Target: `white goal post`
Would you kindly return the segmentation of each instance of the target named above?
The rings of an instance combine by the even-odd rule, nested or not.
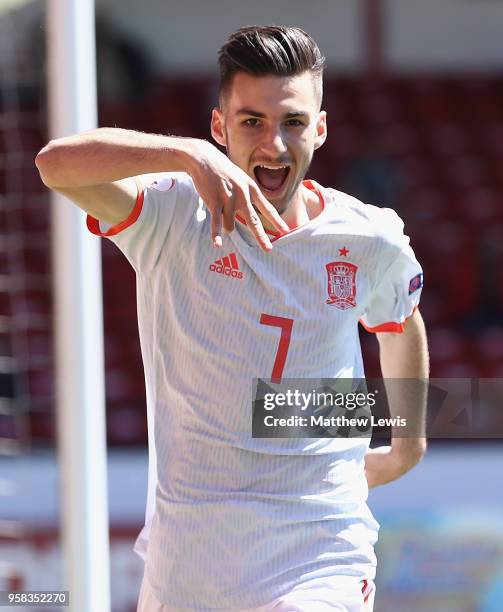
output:
[[[56,385],[58,432],[58,463],[60,467],[60,489],[64,576],[63,588],[70,591],[70,609],[74,612],[110,612],[110,585],[104,378],[102,293],[101,278],[101,250],[99,240],[86,231],[83,212],[54,193],[52,204],[52,223],[56,356]],[[97,123],[94,0],[49,0],[47,6],[48,83],[51,139],[94,128]]]

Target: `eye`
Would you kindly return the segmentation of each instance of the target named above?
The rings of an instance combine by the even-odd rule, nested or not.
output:
[[[297,127],[303,125],[302,121],[301,121],[297,119],[291,119],[287,121],[286,120],[286,125],[293,127]]]
[[[259,119],[257,118],[249,118],[244,121],[243,120],[243,125],[250,127],[254,127],[258,125]]]

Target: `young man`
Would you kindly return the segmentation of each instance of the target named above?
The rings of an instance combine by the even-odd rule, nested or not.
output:
[[[425,378],[428,370],[425,331],[418,311],[421,271],[402,231],[403,225],[394,212],[366,205],[345,194],[304,179],[314,152],[326,140],[326,113],[321,111],[323,58],[314,41],[300,29],[275,27],[245,27],[232,35],[219,53],[221,80],[219,107],[212,111],[212,137],[227,150],[228,158],[208,142],[104,128],[50,142],[35,160],[46,185],[66,195],[87,212],[90,231],[115,241],[137,272],[139,329],[146,381],[150,446],[149,487],[146,524],[135,546],[147,563],[138,610],[144,612],[181,610],[276,611],[371,610],[378,525],[365,504],[369,487],[395,480],[414,466],[425,451],[424,439],[393,439],[392,446],[370,451],[368,438],[265,439],[252,437],[251,392],[253,378],[361,378],[363,373],[357,321],[378,335],[384,377]],[[418,406],[416,419],[423,419],[422,406]],[[156,178],[143,177],[148,173],[163,173]]]

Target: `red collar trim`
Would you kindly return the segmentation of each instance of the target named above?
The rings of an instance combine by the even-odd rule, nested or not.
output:
[[[314,192],[318,197],[321,203],[322,207],[320,214],[325,210],[326,203],[320,190],[316,186],[312,180],[306,178],[302,183],[305,187]],[[289,231],[284,233],[280,233],[277,231],[267,229],[265,230],[268,235],[273,237],[271,243],[280,238],[289,234],[303,226],[293,226]],[[247,225],[245,220],[239,215],[236,215],[236,219],[243,224]]]

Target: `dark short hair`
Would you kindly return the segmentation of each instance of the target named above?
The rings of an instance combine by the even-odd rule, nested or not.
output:
[[[322,76],[326,61],[315,41],[305,32],[301,29],[296,27],[271,26],[248,26],[239,29],[231,35],[219,51],[218,58],[220,73],[219,98],[221,103],[230,89],[234,76],[241,71],[254,76],[293,76],[309,71],[312,75],[321,106],[322,88]]]

